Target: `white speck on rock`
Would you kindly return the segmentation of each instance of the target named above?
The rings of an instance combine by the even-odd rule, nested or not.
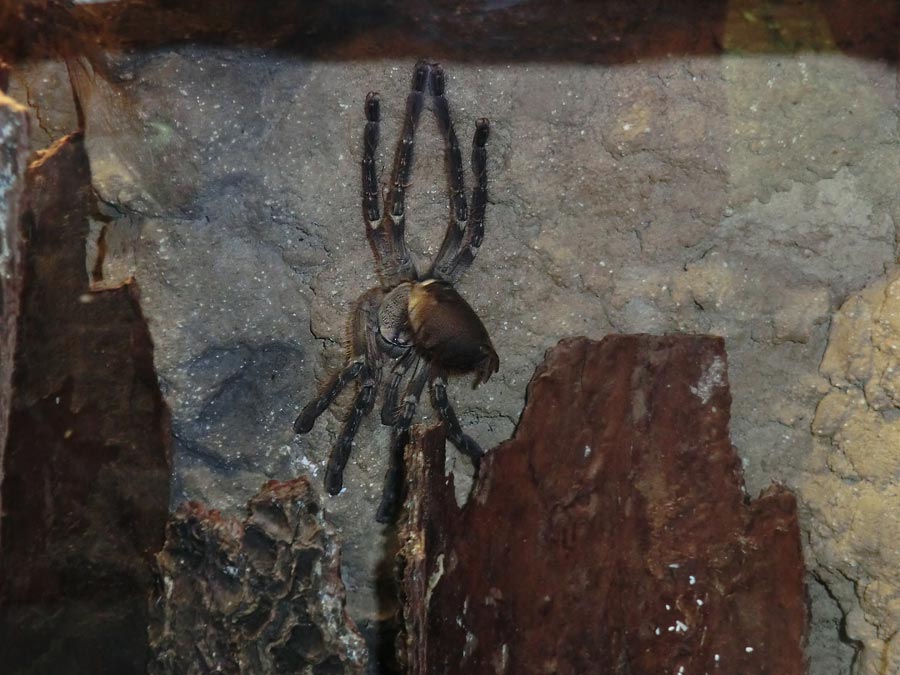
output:
[[[725,365],[721,358],[716,356],[708,367],[704,371],[698,381],[696,386],[690,388],[691,392],[699,398],[704,405],[710,400],[715,388],[724,386]]]

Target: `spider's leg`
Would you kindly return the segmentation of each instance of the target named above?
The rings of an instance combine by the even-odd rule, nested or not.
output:
[[[381,225],[385,230],[385,236],[390,237],[393,250],[393,255],[388,264],[382,260],[382,273],[388,285],[395,285],[401,281],[414,279],[417,275],[405,239],[405,192],[410,180],[414,154],[414,138],[424,101],[424,92],[429,78],[430,66],[423,61],[415,66],[411,90],[407,98],[406,109],[401,136],[395,155],[390,184],[384,199],[384,214],[381,220]]]
[[[397,412],[397,399],[399,388],[403,378],[415,361],[417,357],[415,350],[411,349],[400,358],[392,370],[391,376],[386,389],[384,401],[381,412],[381,420],[383,425],[388,426],[392,426],[396,420]]]
[[[455,412],[447,397],[446,384],[443,377],[437,377],[432,383],[432,399],[434,407],[440,417],[445,423],[449,440],[456,446],[458,450],[470,457],[477,470],[484,452],[474,440],[463,432]]]
[[[385,477],[382,499],[376,517],[377,522],[385,523],[393,521],[400,497],[403,475],[403,454],[409,439],[409,431],[419,399],[431,375],[430,367],[420,359],[416,359],[416,370],[407,386],[404,399],[392,431],[392,441],[388,467]]]
[[[446,280],[452,284],[457,282],[472,263],[482,242],[484,234],[484,222],[487,199],[487,157],[486,144],[489,134],[490,125],[486,117],[477,120],[472,145],[471,167],[476,181],[471,193],[469,219],[464,231],[460,228],[455,228],[452,220],[443,244],[433,265],[432,271],[434,276]],[[451,191],[454,178],[451,171]]]
[[[362,182],[362,206],[366,232],[379,272],[383,270],[385,264],[392,259],[393,253],[389,234],[381,227],[379,205],[379,187],[375,156],[379,138],[380,122],[380,98],[376,92],[370,92],[366,98],[365,107],[366,123],[363,137]]]
[[[439,269],[456,254],[468,217],[468,208],[465,196],[464,171],[458,139],[451,119],[448,100],[445,95],[445,77],[441,67],[435,63],[432,67],[431,89],[434,100],[434,112],[439,129],[444,139],[446,168],[448,175],[448,193],[450,204],[450,215],[448,227],[440,249],[436,256],[429,275],[433,275],[436,268]]]
[[[365,362],[364,357],[358,357],[352,361],[340,371],[334,374],[320,395],[309,402],[303,409],[294,422],[293,429],[297,434],[305,434],[311,430],[317,418],[323,413],[346,386],[350,382],[356,379],[363,369]]]
[[[354,400],[353,408],[346,420],[331,454],[327,465],[325,477],[325,485],[327,492],[331,495],[336,495],[341,491],[343,483],[343,473],[350,455],[352,444],[362,418],[372,409],[376,395],[380,370],[373,370],[369,366],[365,366],[362,372],[362,384]]]

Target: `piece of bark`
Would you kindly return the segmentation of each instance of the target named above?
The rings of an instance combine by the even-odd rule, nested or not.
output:
[[[437,429],[418,437],[408,452],[409,494],[401,557],[407,633],[405,651],[410,673],[557,673],[561,675],[670,673],[803,674],[807,621],[804,574],[794,496],[778,485],[750,503],[742,492],[741,463],[729,441],[729,400],[723,340],[711,337],[638,335],[564,341],[549,354],[529,385],[528,402],[514,438],[488,454],[468,505],[457,507],[451,479],[444,476],[444,436]]]
[[[22,219],[27,241],[19,333],[15,349],[8,417],[2,488],[2,547],[0,551],[0,661],[3,672],[87,674],[144,672],[149,655],[146,598],[152,586],[152,556],[162,546],[169,499],[169,421],[153,366],[153,346],[133,287],[91,294],[84,260],[92,200],[90,169],[81,134],[65,137],[30,164],[26,176],[28,209]]]
[[[15,101],[4,95],[8,84],[8,66],[0,60],[0,499],[2,499],[3,461],[12,393],[13,356],[17,338],[24,278],[24,238],[20,223],[21,212],[24,208],[25,178],[29,148],[29,130],[27,110]]]
[[[241,523],[193,501],[182,506],[169,522],[164,550],[157,556],[161,581],[151,601],[152,615],[150,634],[154,656],[149,672],[153,675],[189,675],[194,673],[338,675],[363,672],[367,658],[363,640],[344,610],[345,590],[340,575],[340,554],[335,535],[325,520],[307,478],[303,477],[287,482],[270,481],[248,504],[248,516]]]

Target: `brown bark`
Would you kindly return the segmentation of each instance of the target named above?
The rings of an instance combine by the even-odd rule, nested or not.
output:
[[[333,531],[326,523],[308,480],[304,476],[288,482],[270,482],[249,502],[247,518],[241,523],[193,502],[183,505],[169,522],[165,547],[158,557],[160,583],[151,602],[153,613],[150,632],[154,656],[149,672],[153,675],[189,675],[194,673],[339,675],[363,672],[367,654],[361,637],[344,610],[344,586],[340,576],[340,556]]]
[[[91,294],[84,256],[92,200],[90,170],[81,135],[70,135],[39,155],[26,172],[28,211],[22,219],[27,240],[21,312],[14,360],[8,422],[2,491],[2,548],[0,552],[0,662],[9,673],[126,673],[143,671],[149,655],[146,632],[148,616],[146,598],[152,584],[151,557],[162,545],[169,495],[169,422],[154,370],[152,343],[133,287]]]
[[[431,430],[412,445],[409,454],[410,497],[402,557],[407,633],[406,653],[411,673],[556,673],[567,675],[594,673],[779,673],[803,673],[807,614],[803,568],[794,496],[778,485],[750,503],[743,493],[740,461],[728,438],[730,400],[722,339],[705,337],[611,336],[598,343],[583,339],[565,340],[548,355],[530,383],[527,406],[514,438],[489,453],[468,505],[459,509],[444,470],[443,435]]]
[[[25,176],[27,162],[29,129],[26,109],[3,94],[8,86],[8,66],[0,60],[0,127],[3,131],[0,140],[0,499],[2,499],[3,461],[8,430],[8,417],[12,396],[13,356],[16,344],[24,280],[24,238],[19,219],[24,206]]]

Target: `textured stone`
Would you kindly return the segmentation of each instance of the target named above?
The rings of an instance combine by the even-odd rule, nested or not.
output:
[[[153,349],[134,286],[93,295],[83,261],[91,207],[90,170],[80,134],[64,138],[32,162],[27,171],[28,211],[22,215],[26,233],[25,280],[9,407],[2,493],[2,547],[0,551],[0,661],[5,672],[86,674],[142,672],[147,661],[147,595],[152,583],[150,555],[162,545],[169,494],[169,416],[160,392],[153,364]]]
[[[160,580],[151,602],[150,640],[154,654],[149,670],[152,675],[188,675],[210,672],[253,675],[258,673],[311,675],[363,673],[367,655],[362,638],[344,610],[344,586],[340,576],[340,554],[332,528],[328,526],[308,480],[301,477],[290,482],[270,482],[248,503],[248,515],[241,523],[192,501],[180,507],[168,524],[165,548],[157,556]]]
[[[444,477],[443,434],[431,432],[408,452],[411,482],[402,553],[407,617],[407,653],[410,673],[691,673],[704,672],[804,674],[807,607],[795,498],[785,488],[775,485],[749,504],[743,494],[740,461],[728,438],[730,399],[722,340],[702,337],[655,337],[646,335],[566,340],[548,354],[529,386],[528,403],[514,438],[495,449],[485,460],[470,503],[457,508],[450,478]]]
[[[900,532],[900,336],[900,273],[896,270],[848,299],[832,321],[830,339],[819,370],[832,385],[821,399],[812,427],[817,437],[805,477],[798,482],[810,529],[810,549],[815,570],[841,605],[847,617],[845,629],[848,637],[862,647],[854,672],[866,675],[900,672],[900,645],[896,637],[900,631],[900,551],[895,533]]]

